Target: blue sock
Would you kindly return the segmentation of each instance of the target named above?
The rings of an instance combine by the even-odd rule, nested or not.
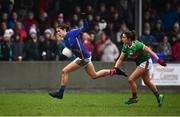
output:
[[[62,98],[64,93],[65,87],[65,86],[61,86],[61,88],[59,90],[59,94]]]

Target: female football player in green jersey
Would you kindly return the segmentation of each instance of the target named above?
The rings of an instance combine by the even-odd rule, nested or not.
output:
[[[158,103],[158,106],[161,107],[163,101],[164,95],[160,94],[157,88],[150,80],[150,70],[152,63],[151,58],[150,60],[150,55],[152,55],[159,64],[163,66],[166,66],[166,62],[164,60],[160,60],[158,56],[147,46],[145,45],[141,42],[135,39],[135,35],[134,31],[129,31],[121,34],[121,38],[123,43],[123,46],[120,57],[118,59],[115,64],[114,68],[112,70],[115,72],[111,72],[111,75],[113,75],[116,73],[116,69],[121,65],[124,60],[126,55],[127,55],[135,60],[137,66],[136,68],[130,76],[129,75],[128,81],[130,85],[132,93],[132,98],[129,98],[126,102],[125,100],[125,104],[131,104],[136,103],[138,102],[137,91],[137,86],[135,81],[139,78],[142,77],[142,78],[144,82],[152,91],[155,95],[157,99]]]

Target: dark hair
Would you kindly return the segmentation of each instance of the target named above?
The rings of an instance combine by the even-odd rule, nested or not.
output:
[[[133,41],[134,40],[136,40],[136,33],[133,29],[132,31],[123,32],[121,35],[121,39],[124,33],[125,34],[127,38]]]
[[[69,30],[69,26],[67,24],[61,23],[62,24],[57,24],[59,25],[55,28],[59,28],[64,30],[65,28],[67,32]]]

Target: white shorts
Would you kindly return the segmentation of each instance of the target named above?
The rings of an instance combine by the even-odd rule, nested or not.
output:
[[[152,60],[151,59],[147,59],[149,60],[145,61],[139,65],[139,67],[150,70],[152,67]]]
[[[76,58],[75,58],[74,62],[81,66],[87,65],[89,62],[93,62],[91,60],[92,57],[87,58],[83,59],[82,59],[78,57]]]

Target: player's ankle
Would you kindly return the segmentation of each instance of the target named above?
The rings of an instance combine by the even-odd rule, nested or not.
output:
[[[137,93],[135,92],[132,93],[132,98],[135,99],[139,98],[137,97]]]
[[[62,85],[59,90],[59,92],[58,92],[60,96],[63,96],[64,92],[66,86],[64,85]]]

